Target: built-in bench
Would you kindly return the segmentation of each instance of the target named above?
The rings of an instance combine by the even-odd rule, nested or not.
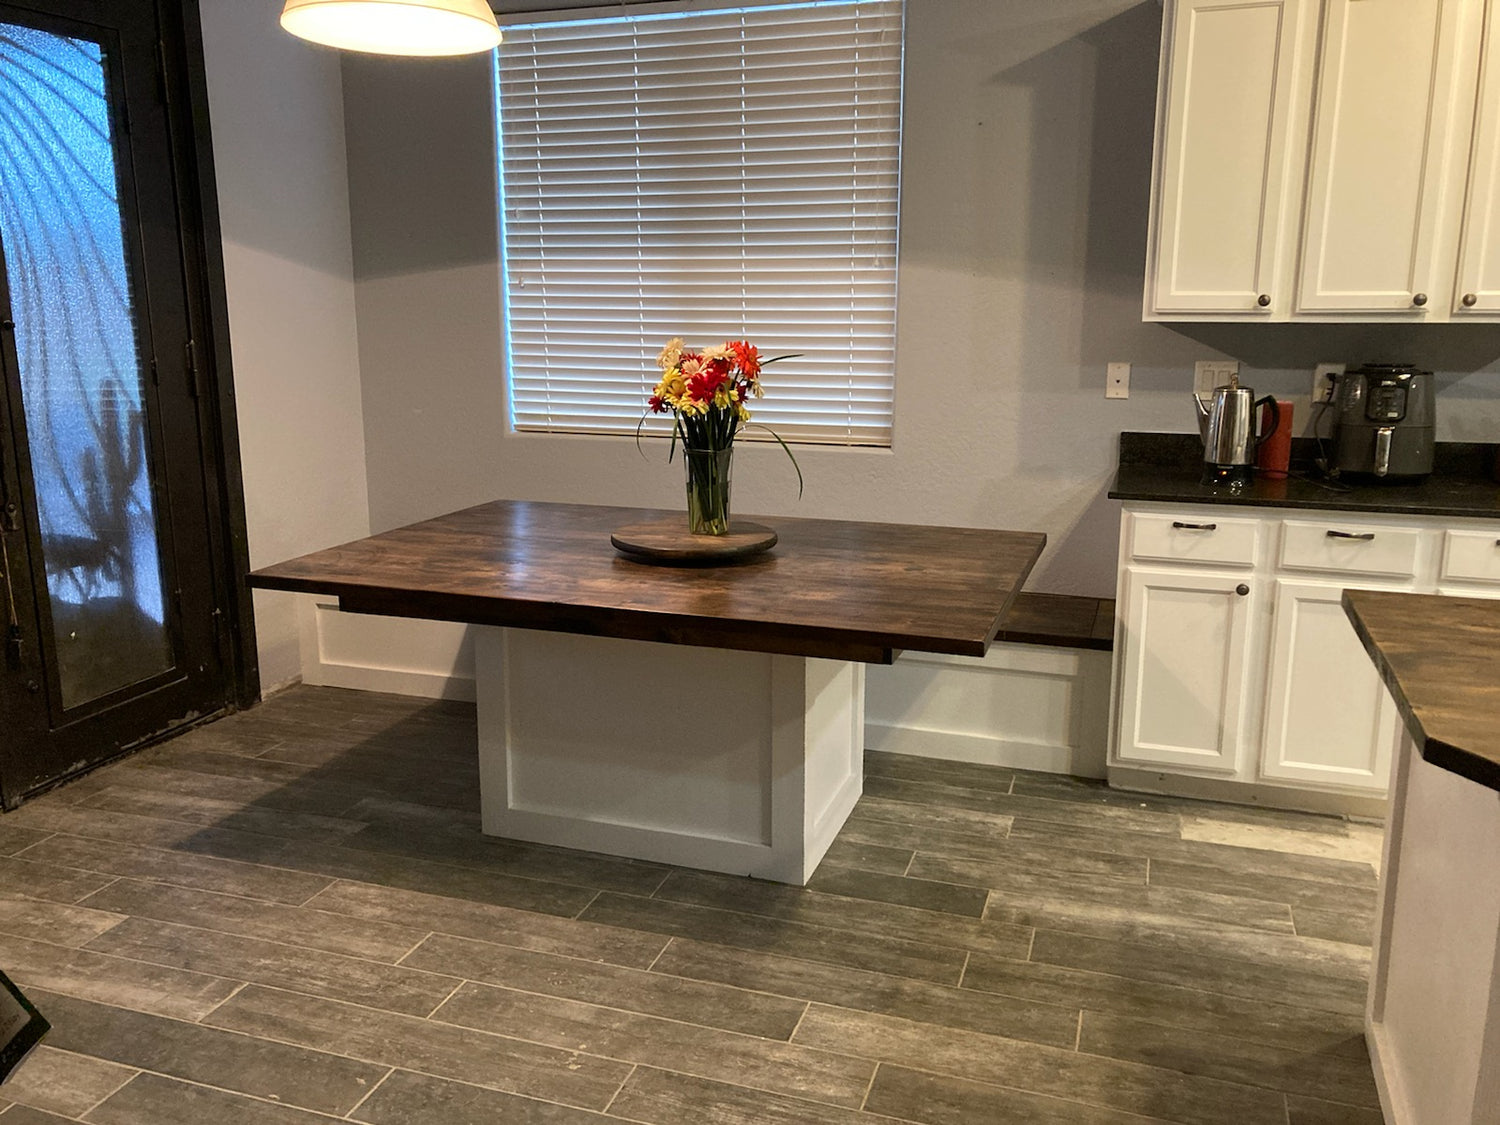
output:
[[[869,749],[1095,777],[1104,777],[1111,656],[1115,626],[1115,600],[1024,591],[1019,594],[1004,619],[993,646],[983,659],[906,652],[891,667],[869,666],[867,675],[865,744]]]
[[[1016,598],[1003,621],[996,640],[1000,642],[1107,651],[1113,648],[1115,600],[1110,599],[1022,591]]]

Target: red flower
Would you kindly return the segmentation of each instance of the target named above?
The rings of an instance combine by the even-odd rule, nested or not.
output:
[[[651,395],[648,400],[648,406],[651,412],[656,413],[666,413],[666,407],[663,397],[656,395]]]
[[[688,397],[699,403],[710,403],[718,389],[724,384],[726,377],[724,373],[716,371],[711,364],[688,379],[687,390]]]
[[[726,345],[733,354],[736,366],[747,379],[755,379],[759,374],[761,366],[757,347],[745,341],[729,341]]]

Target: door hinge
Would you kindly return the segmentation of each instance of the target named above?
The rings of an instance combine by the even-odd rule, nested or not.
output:
[[[190,392],[193,398],[197,399],[201,397],[201,376],[197,358],[196,341],[190,337],[185,343],[185,353]]]

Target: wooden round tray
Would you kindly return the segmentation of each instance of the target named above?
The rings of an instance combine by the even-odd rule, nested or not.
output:
[[[696,535],[687,530],[685,515],[630,524],[617,529],[610,536],[615,548],[632,559],[664,564],[686,565],[733,561],[761,553],[775,546],[778,540],[777,534],[770,527],[746,521],[731,522],[729,532],[722,536]]]

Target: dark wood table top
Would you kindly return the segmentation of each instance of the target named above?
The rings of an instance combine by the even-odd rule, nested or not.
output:
[[[1344,608],[1389,689],[1418,748],[1427,761],[1500,791],[1500,600],[1350,590],[1343,593]]]
[[[982,656],[1046,542],[1040,533],[757,516],[744,517],[770,525],[781,538],[773,551],[735,564],[700,567],[658,566],[625,558],[610,545],[614,528],[665,514],[656,510],[498,500],[257,570],[248,579],[255,588],[334,595],[348,611],[888,664],[901,649]]]

